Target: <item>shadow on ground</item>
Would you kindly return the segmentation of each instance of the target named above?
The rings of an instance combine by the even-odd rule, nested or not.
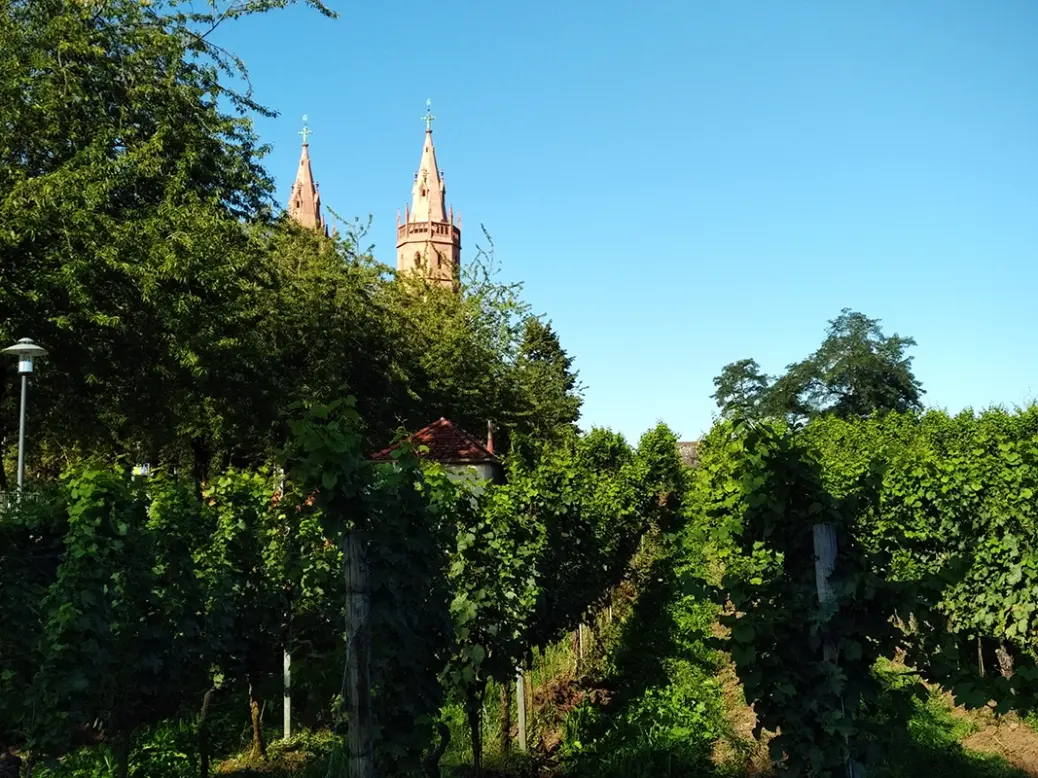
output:
[[[901,667],[889,666],[876,670],[886,683],[877,715],[889,736],[880,746],[885,755],[884,760],[868,771],[869,778],[913,778],[924,775],[933,778],[1021,778],[1038,773],[1022,770],[1013,766],[1000,754],[985,753],[965,747],[971,736],[983,729],[977,714],[953,713],[946,696],[927,689]]]
[[[716,609],[702,592],[683,592],[672,561],[664,554],[642,575],[640,594],[617,639],[602,683],[614,692],[605,704],[584,704],[569,714],[560,758],[551,773],[569,778],[735,778],[774,775],[752,758],[755,744],[738,735],[730,722],[737,717],[730,689],[721,689],[727,657],[709,647]],[[885,686],[875,713],[883,742],[876,742],[881,759],[868,767],[868,778],[1017,778],[1038,775],[1038,768],[1013,766],[1014,754],[982,752],[965,747],[986,732],[974,715],[953,713],[945,698],[922,687],[912,675],[886,667],[880,674]],[[721,764],[714,758],[721,750],[728,756]]]
[[[587,703],[569,713],[555,774],[578,778],[661,778],[717,774],[710,759],[716,739],[729,735],[718,674],[722,658],[709,646],[716,607],[705,598],[684,594],[674,570],[674,561],[664,554],[642,573],[638,588],[640,593],[628,618],[622,624],[600,684],[613,692],[603,704]]]

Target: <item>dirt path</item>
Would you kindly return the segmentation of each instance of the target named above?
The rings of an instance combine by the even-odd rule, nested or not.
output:
[[[760,743],[754,738],[753,731],[758,721],[753,708],[745,703],[741,686],[732,663],[728,660],[719,674],[725,706],[727,722],[731,730],[728,736],[720,738],[715,745],[712,759],[715,765],[726,770],[734,770],[744,776],[763,776],[772,774],[768,750],[769,735],[766,731]]]
[[[961,740],[962,746],[969,751],[1000,756],[1011,765],[1029,775],[1038,778],[1038,732],[1013,713],[997,718],[990,709],[970,711],[955,705],[952,694],[944,693],[939,696],[953,717],[968,721],[976,730]],[[747,777],[772,775],[767,749],[768,733],[764,733],[763,743],[757,743],[752,734],[757,721],[753,709],[745,703],[740,684],[732,664],[728,661],[720,674],[731,737],[719,740],[714,753],[714,761],[719,767],[734,768]]]
[[[1033,728],[1013,713],[998,718],[989,710],[969,711],[959,706],[955,706],[951,695],[945,693],[942,697],[951,710],[953,716],[971,721],[979,729],[962,740],[962,745],[967,749],[978,752],[999,755],[1016,768],[1031,776],[1038,776],[1038,735]]]

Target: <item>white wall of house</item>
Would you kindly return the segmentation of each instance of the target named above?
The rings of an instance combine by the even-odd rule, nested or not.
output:
[[[444,465],[448,478],[457,482],[467,482],[475,494],[481,494],[485,487],[485,483],[495,479],[497,468],[494,464],[488,463],[474,464]]]

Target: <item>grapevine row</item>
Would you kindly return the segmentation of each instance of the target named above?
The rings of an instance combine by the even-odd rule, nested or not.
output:
[[[3,516],[0,533],[0,751],[13,746],[36,762],[53,762],[83,743],[111,742],[125,776],[132,735],[141,726],[206,708],[214,694],[238,694],[253,723],[255,756],[265,751],[258,715],[287,650],[313,709],[329,710],[344,728],[351,695],[338,672],[308,673],[307,668],[345,666],[352,625],[344,617],[351,594],[344,568],[351,537],[363,547],[370,600],[370,664],[366,672],[378,775],[435,775],[447,730],[437,719],[447,698],[463,700],[472,722],[474,757],[479,760],[479,711],[490,678],[506,684],[532,652],[574,629],[623,577],[628,560],[648,526],[672,522],[682,478],[673,435],[663,427],[646,434],[636,450],[612,433],[598,430],[511,465],[507,483],[474,490],[420,459],[404,442],[392,464],[372,465],[363,453],[358,414],[347,401],[298,411],[291,425],[293,442],[276,470],[249,472],[231,469],[210,480],[200,498],[182,478],[158,472],[145,479],[111,467],[89,466]],[[200,715],[199,763],[208,764],[204,720]]]
[[[696,548],[726,610],[727,640],[749,702],[755,705],[759,729],[778,733],[770,742],[773,759],[792,773],[810,775],[859,775],[881,756],[885,724],[877,705],[881,686],[872,668],[879,657],[901,658],[924,679],[952,691],[957,702],[971,708],[993,703],[997,712],[1033,710],[1038,702],[1038,533],[1038,408],[1015,413],[891,415],[865,420],[821,418],[798,430],[776,422],[719,424],[704,441],[694,484]],[[816,570],[818,531],[834,534],[837,552],[831,572]]]

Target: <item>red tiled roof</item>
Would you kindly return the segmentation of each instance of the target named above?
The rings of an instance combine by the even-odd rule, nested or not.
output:
[[[447,464],[458,463],[465,463],[469,464],[499,462],[496,456],[489,451],[483,443],[443,417],[415,433],[408,438],[415,448],[423,446],[428,447],[428,452],[417,453],[419,457]],[[391,453],[400,444],[396,444],[371,455],[371,461],[386,461],[391,459]]]

